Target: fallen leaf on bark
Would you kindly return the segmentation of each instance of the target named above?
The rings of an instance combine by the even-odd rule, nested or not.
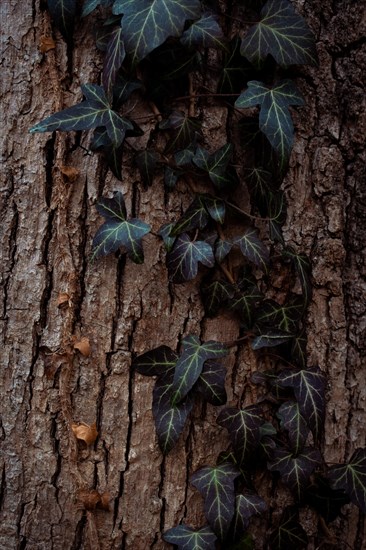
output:
[[[82,337],[82,338],[74,343],[74,349],[78,350],[83,356],[88,357],[90,354],[90,345],[89,338],[85,337]]]
[[[78,424],[72,424],[71,428],[74,434],[77,439],[85,442],[88,446],[94,443],[98,435],[96,428],[96,424],[89,425],[84,423],[80,423]]]
[[[63,175],[68,181],[73,182],[77,179],[80,174],[79,170],[71,166],[67,166],[63,165],[61,167],[60,165],[60,170]]]
[[[57,302],[57,307],[60,308],[64,308],[68,306],[69,304],[70,297],[69,294],[60,292],[58,295]]]
[[[52,49],[55,49],[56,43],[55,45],[55,41],[50,37],[44,36],[42,36],[40,40],[39,47],[39,49],[41,53],[45,53]]]

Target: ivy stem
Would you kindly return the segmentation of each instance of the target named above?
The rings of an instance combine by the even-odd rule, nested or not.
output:
[[[176,101],[187,100],[187,99],[192,100],[192,98],[211,97],[237,97],[241,94],[235,93],[226,93],[226,94],[210,92],[211,93],[198,93],[200,94],[194,93],[190,93],[190,95],[182,96],[175,98]]]
[[[226,201],[225,199],[225,203],[230,207],[235,210],[239,213],[245,216],[255,220],[270,221],[274,218],[272,218],[256,216],[250,214],[229,201]]]
[[[196,96],[193,84],[193,78],[192,73],[189,73],[188,77],[189,81],[189,90],[190,100],[188,112],[188,116],[190,117],[194,117],[195,115],[195,100]]]

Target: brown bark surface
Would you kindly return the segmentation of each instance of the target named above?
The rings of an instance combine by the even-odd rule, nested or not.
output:
[[[234,340],[239,329],[230,318],[205,319],[196,283],[169,286],[161,241],[150,233],[144,241],[145,263],[140,266],[112,255],[93,263],[89,261],[92,237],[101,221],[94,208],[97,198],[119,188],[127,196],[127,209],[151,224],[155,232],[168,219],[163,207],[166,200],[169,219],[177,219],[184,196],[165,195],[159,178],[147,191],[140,191],[138,174],[125,163],[123,185],[106,172],[97,155],[87,156],[71,134],[28,134],[28,129],[46,116],[80,100],[80,84],[96,81],[100,68],[90,31],[91,18],[77,26],[74,51],[68,51],[60,35],[55,32],[56,48],[42,54],[39,48],[42,37],[52,36],[49,17],[38,1],[1,1],[2,50],[1,113],[3,169],[1,176],[2,309],[1,318],[1,431],[0,548],[36,550],[118,549],[161,549],[171,547],[161,541],[161,533],[181,520],[200,526],[203,502],[187,481],[191,473],[200,466],[213,463],[227,444],[226,432],[215,424],[217,410],[210,406],[196,408],[178,444],[165,460],[158,449],[151,409],[153,380],[131,373],[131,357],[163,343],[175,348],[181,336],[192,332],[205,339]],[[365,106],[366,22],[364,3],[339,0],[304,0],[296,3],[316,34],[320,65],[319,69],[302,69],[298,81],[307,105],[296,113],[297,135],[289,172],[284,183],[289,202],[286,241],[312,258],[314,293],[307,322],[309,366],[318,365],[328,374],[327,416],[324,449],[327,462],[345,461],[357,447],[366,446],[366,386],[365,382],[366,328],[366,195],[365,160],[366,110]],[[251,402],[251,388],[244,383],[256,366],[255,354],[243,348],[228,358],[227,392],[229,405]],[[365,548],[364,519],[353,505],[330,526],[338,548]],[[226,112],[213,106],[206,116],[205,129],[211,145],[225,143]],[[97,442],[88,448],[77,442],[71,430],[71,423],[97,424]],[[110,494],[110,510],[86,510],[83,496],[88,489]],[[324,537],[311,512],[304,513],[301,519],[311,538],[309,549],[317,548]],[[73,350],[73,338],[89,338],[91,349],[89,358]],[[66,177],[64,167],[75,167],[80,172],[74,182]],[[263,531],[257,530],[257,549],[263,548]],[[270,504],[276,505],[270,489],[262,488]],[[146,141],[152,126],[144,125]],[[81,144],[87,147],[89,136],[83,136]]]

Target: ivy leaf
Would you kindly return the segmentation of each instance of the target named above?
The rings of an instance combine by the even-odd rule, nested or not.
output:
[[[249,329],[252,325],[253,321],[253,314],[255,306],[263,297],[263,295],[255,285],[249,286],[249,288],[242,292],[237,292],[234,297],[229,304],[229,309],[238,313],[243,324],[243,325]]]
[[[62,34],[66,40],[70,40],[72,36],[74,28],[74,23],[76,11],[76,0],[47,0],[47,6],[56,27]]]
[[[291,339],[292,335],[284,331],[278,329],[262,328],[256,326],[255,329],[257,334],[252,342],[252,349],[257,350],[261,349],[265,347],[274,347],[286,342]]]
[[[178,180],[178,179],[181,174],[181,172],[177,170],[175,170],[168,166],[166,166],[164,172],[164,183],[167,189],[170,190],[174,189]]]
[[[235,182],[235,177],[228,169],[228,165],[231,159],[233,151],[233,146],[228,143],[213,153],[211,154],[203,148],[198,147],[192,160],[195,165],[206,172],[213,183],[218,189],[223,189]]]
[[[183,524],[170,529],[163,534],[163,539],[170,544],[177,545],[178,550],[211,550],[214,548],[217,537],[209,526],[205,526],[200,529],[195,530]]]
[[[90,84],[82,85],[82,91],[87,99],[79,104],[72,106],[50,116],[34,126],[30,130],[31,133],[38,132],[52,132],[56,130],[70,131],[87,130],[99,127],[105,127],[112,144],[114,147],[118,147],[123,141],[127,130],[133,128],[131,122],[126,119],[119,116],[116,112],[111,109],[104,90],[101,86]]]
[[[242,235],[234,238],[233,243],[238,245],[242,253],[248,260],[252,262],[257,266],[261,268],[266,271],[269,264],[269,252],[263,243],[258,236],[258,231],[254,228],[248,228]]]
[[[162,345],[137,357],[132,363],[132,367],[135,368],[137,372],[145,376],[163,376],[175,367],[178,356],[170,347]]]
[[[142,237],[150,231],[150,226],[144,222],[135,218],[126,221],[126,212],[122,193],[117,192],[113,199],[102,198],[97,205],[97,209],[100,214],[106,218],[105,222],[98,230],[93,240],[93,258],[98,258],[115,251],[122,246],[126,249],[129,256],[135,263],[142,263],[144,258],[141,243]]]
[[[298,324],[303,315],[303,304],[302,297],[296,296],[287,303],[281,305],[273,300],[265,300],[261,305],[257,312],[256,319],[256,325],[261,328],[267,328],[278,329],[292,335],[296,333],[298,329]]]
[[[217,423],[228,430],[236,458],[240,464],[247,463],[253,456],[254,449],[258,446],[260,438],[260,427],[263,423],[263,419],[260,415],[260,410],[257,406],[253,405],[240,410],[235,408],[226,408],[222,410],[217,419]]]
[[[201,344],[198,337],[191,335],[182,340],[183,351],[176,364],[174,375],[173,390],[174,394],[172,400],[173,403],[177,403],[184,398],[199,378],[202,372],[204,363],[209,359],[216,359],[228,355],[228,349],[222,344],[218,342],[210,341]]]
[[[330,468],[327,476],[330,480],[333,489],[342,490],[347,494],[351,501],[359,507],[364,514],[366,513],[366,448],[357,448],[348,463],[335,466]]]
[[[226,403],[227,397],[225,387],[226,368],[218,362],[209,359],[204,363],[202,371],[195,385],[194,389],[203,396],[206,401],[215,406],[223,405]]]
[[[218,22],[218,17],[208,12],[202,15],[201,18],[194,22],[183,34],[180,39],[181,43],[185,46],[192,49],[203,48],[225,48],[224,34]]]
[[[199,119],[189,116],[183,112],[179,111],[174,111],[169,117],[169,118],[158,125],[161,130],[171,130],[171,138],[168,142],[165,149],[165,153],[169,154],[173,152],[183,150],[194,145],[201,135],[201,122]]]
[[[215,244],[215,258],[217,262],[221,263],[229,253],[231,250],[233,245],[230,241],[219,239],[218,239]]]
[[[318,441],[323,430],[325,411],[325,399],[326,377],[317,366],[312,368],[299,370],[291,369],[287,369],[279,374],[277,378],[277,384],[281,387],[291,387],[294,392],[296,400],[298,401],[301,413],[306,420],[311,430],[316,441]]]
[[[180,234],[197,228],[202,229],[206,226],[209,220],[209,216],[206,209],[204,204],[200,196],[196,196],[193,201],[181,217],[176,223],[173,228],[171,232],[171,236],[176,236]]]
[[[113,105],[115,109],[118,109],[122,104],[126,102],[133,92],[142,88],[142,82],[138,80],[128,80],[123,77],[118,73],[113,87]]]
[[[266,503],[260,496],[255,493],[249,493],[237,495],[235,502],[235,513],[233,523],[233,538],[237,539],[240,536],[246,531],[249,525],[250,518],[254,515],[259,515],[265,512],[268,508]]]
[[[153,184],[154,175],[160,158],[157,152],[153,150],[145,150],[140,152],[136,155],[134,159],[139,171],[144,184],[149,187]]]
[[[286,507],[282,514],[279,525],[277,527],[270,535],[269,540],[269,545],[272,550],[287,550],[291,548],[298,550],[301,550],[307,548],[308,542],[307,534],[306,533],[299,523],[298,510],[294,505],[289,507]]]
[[[233,286],[225,281],[215,280],[210,283],[202,284],[201,289],[202,295],[205,311],[208,317],[214,317],[219,311],[223,307],[231,304],[231,300],[234,295],[234,291]]]
[[[294,336],[292,340],[291,353],[292,358],[294,363],[299,365],[302,369],[306,367],[307,357],[306,353],[307,341],[305,330],[303,328],[298,334]]]
[[[167,223],[160,227],[158,234],[162,237],[162,238],[164,242],[165,248],[167,252],[171,251],[175,242],[176,238],[170,236],[171,231],[175,224],[171,223]]]
[[[305,503],[312,507],[325,519],[326,523],[329,523],[335,520],[339,515],[342,507],[350,502],[350,500],[344,491],[331,488],[329,480],[319,475],[315,475],[311,486],[306,489],[304,497]]]
[[[260,81],[249,81],[247,90],[242,93],[235,103],[235,107],[240,108],[247,108],[260,104],[259,123],[260,129],[265,135],[274,149],[278,153],[282,166],[286,163],[291,152],[294,136],[294,129],[289,107],[291,105],[304,105],[304,100],[291,80],[287,79],[279,82],[273,87],[269,88]]]
[[[292,449],[295,454],[300,452],[306,442],[309,430],[305,420],[301,413],[299,405],[297,402],[288,401],[288,402],[283,403],[277,412],[277,417],[280,419],[281,427],[288,431],[288,436]]]
[[[155,421],[156,431],[160,448],[164,455],[168,454],[178,440],[183,429],[187,418],[193,407],[194,400],[192,395],[187,395],[183,400],[178,403],[172,403],[173,379],[173,371],[171,368],[165,375],[158,378],[153,391],[153,401],[152,410]]]
[[[250,80],[250,76],[254,70],[251,65],[240,53],[240,40],[238,36],[235,36],[224,53],[224,57],[222,65],[222,72],[218,87],[218,93],[231,93],[235,94],[240,92],[243,86],[243,82]]]
[[[113,14],[123,14],[122,23],[122,27],[126,50],[131,56],[133,66],[145,58],[149,53],[162,44],[169,37],[179,37],[182,33],[186,20],[194,20],[198,18],[200,14],[200,2],[197,0],[187,0],[183,3],[177,0],[115,0],[113,7]]]
[[[84,0],[84,2],[81,16],[84,17],[90,14],[98,5],[107,6],[112,4],[114,0]]]
[[[209,244],[203,241],[191,241],[189,237],[185,232],[177,238],[171,251],[167,256],[167,262],[170,279],[177,283],[181,283],[192,279],[197,276],[199,262],[208,267],[213,267],[214,263],[214,258],[212,248]]]
[[[217,197],[214,197],[208,194],[204,194],[206,195],[201,195],[201,199],[209,214],[212,219],[218,223],[223,224],[225,219],[226,209],[225,201]]]
[[[194,156],[194,152],[193,150],[188,148],[189,149],[184,149],[175,153],[174,158],[175,161],[178,167],[182,167],[183,168],[188,167],[192,168],[191,164]]]
[[[193,486],[198,489],[205,501],[204,506],[205,515],[211,527],[219,539],[223,540],[229,529],[235,508],[235,501],[234,480],[240,473],[238,469],[231,463],[224,463],[214,467],[205,467],[201,468],[192,475],[190,480]]]
[[[282,66],[287,66],[291,64],[317,64],[317,57],[314,37],[303,18],[295,10],[290,1],[286,0],[269,0],[261,10],[260,21],[252,27],[242,41],[241,48],[241,54],[247,58],[252,62],[256,63],[265,58],[269,53],[273,57],[278,64]]]
[[[125,57],[125,50],[123,40],[122,29],[119,27],[114,29],[111,33],[107,48],[103,66],[102,78],[103,86],[108,93],[111,93],[116,79],[117,73],[121,66]]]
[[[297,273],[299,277],[302,288],[305,301],[305,305],[309,303],[311,297],[312,289],[310,278],[311,270],[311,265],[308,257],[304,254],[298,254],[290,247],[289,247],[283,251],[283,257],[289,258]]]

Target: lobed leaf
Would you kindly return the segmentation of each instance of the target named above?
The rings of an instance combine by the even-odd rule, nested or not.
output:
[[[147,186],[152,186],[155,173],[160,157],[156,151],[147,149],[142,151],[135,155],[134,159],[137,166],[139,170],[143,183]]]
[[[249,525],[250,518],[255,515],[259,515],[265,512],[268,508],[266,503],[260,496],[255,493],[250,493],[248,492],[244,494],[236,495],[235,504],[235,512],[233,522],[233,537],[236,539],[246,531]]]
[[[198,337],[191,335],[186,337],[182,341],[183,351],[176,364],[174,376],[173,389],[174,394],[172,398],[173,403],[177,403],[185,397],[201,375],[205,361],[209,359],[216,359],[228,355],[228,350],[222,343],[210,341],[201,344]]]
[[[257,406],[253,405],[240,410],[235,408],[226,408],[221,411],[217,419],[217,423],[228,430],[234,451],[235,456],[240,464],[246,464],[253,456],[253,452],[259,444],[260,436],[260,427],[263,423],[263,419],[260,414],[260,410]]]
[[[167,144],[165,150],[167,154],[193,147],[201,135],[201,122],[198,118],[190,117],[185,113],[180,111],[174,111],[167,120],[163,121],[158,125],[161,130],[170,130],[171,138]]]
[[[295,296],[287,303],[281,305],[273,300],[267,300],[263,301],[260,307],[257,311],[256,318],[256,325],[262,329],[271,328],[275,330],[279,330],[292,335],[296,333],[298,329],[298,324],[302,317],[304,309],[302,297]]]
[[[141,241],[143,236],[147,234],[150,230],[150,226],[144,222],[135,218],[128,220],[125,219],[125,211],[123,197],[119,191],[112,199],[102,198],[97,207],[98,210],[106,219],[105,223],[99,228],[93,240],[93,258],[97,258],[108,254],[115,251],[122,246],[126,249],[129,256],[135,263],[142,263],[144,258]]]
[[[292,549],[301,550],[307,548],[308,544],[308,538],[306,533],[299,522],[298,511],[297,507],[293,506],[289,506],[283,512],[279,524],[274,531],[270,534],[269,543],[271,550],[287,550]]]
[[[297,273],[299,277],[303,292],[305,304],[306,305],[308,304],[311,298],[312,288],[310,279],[311,271],[311,267],[309,259],[305,254],[298,254],[290,247],[289,247],[283,251],[283,256],[289,258]]]
[[[247,108],[260,104],[259,123],[260,129],[265,135],[274,149],[278,153],[282,166],[286,163],[291,152],[294,136],[294,129],[291,116],[289,109],[289,105],[303,105],[304,101],[294,84],[291,80],[287,79],[279,82],[270,89],[260,81],[249,81],[247,90],[242,93],[235,103],[235,107],[240,108]]]
[[[293,451],[295,454],[299,453],[306,443],[309,431],[306,421],[301,413],[298,402],[288,401],[283,403],[277,412],[277,416],[280,420],[282,428],[287,430],[289,441]]]
[[[357,448],[353,454],[348,463],[331,467],[327,475],[331,482],[332,488],[338,490],[343,490],[354,504],[358,506],[365,515],[366,511],[366,448]]]
[[[182,33],[186,20],[194,20],[198,18],[200,14],[200,2],[197,0],[187,0],[183,3],[177,0],[115,0],[113,7],[113,14],[123,14],[122,23],[122,28],[126,50],[131,57],[133,65],[137,64],[156,48],[162,44],[169,37],[179,37]]]
[[[225,48],[225,40],[223,32],[218,22],[218,17],[208,12],[202,15],[201,18],[194,22],[182,35],[180,39],[181,43],[185,46],[192,49],[201,48]]]
[[[218,189],[224,189],[234,183],[236,183],[234,174],[228,169],[228,165],[231,159],[233,151],[233,146],[228,143],[213,153],[211,154],[203,148],[198,147],[192,160],[195,165],[206,172],[213,183]]]
[[[90,14],[94,9],[100,5],[105,6],[112,5],[113,1],[114,0],[84,0],[82,12],[82,17],[84,17]]]
[[[178,356],[170,347],[162,345],[137,357],[132,363],[132,367],[139,373],[146,376],[163,376],[175,367]]]
[[[233,243],[238,245],[242,253],[246,258],[257,266],[261,268],[266,271],[269,264],[269,252],[263,243],[259,238],[257,229],[253,228],[247,228],[241,236],[236,237],[233,239]]]
[[[253,285],[244,291],[237,291],[234,297],[229,304],[229,309],[238,313],[241,321],[245,327],[249,329],[252,325],[253,321],[253,315],[256,304],[263,298],[263,295],[255,285]]]
[[[209,216],[202,199],[201,196],[196,196],[195,198],[181,217],[176,223],[173,227],[171,231],[171,236],[175,237],[181,233],[189,231],[193,229],[203,229],[207,224],[209,220]]]
[[[300,410],[312,432],[316,441],[319,441],[321,435],[323,430],[325,413],[325,397],[326,377],[317,366],[312,368],[299,370],[291,369],[285,370],[278,375],[277,384],[281,387],[291,387],[299,404]]]
[[[219,539],[223,540],[229,529],[235,510],[235,500],[234,481],[240,473],[238,469],[231,463],[224,463],[214,467],[205,467],[201,468],[192,475],[190,480],[193,486],[198,489],[204,499],[204,507],[205,515],[211,527]]]
[[[171,251],[167,254],[167,261],[169,276],[172,281],[176,283],[181,283],[192,279],[198,274],[198,264],[199,262],[208,267],[213,267],[214,263],[214,258],[212,248],[209,244],[203,241],[191,241],[189,237],[186,233],[182,233],[176,240]]]
[[[231,301],[234,295],[234,290],[233,286],[225,281],[216,280],[209,283],[203,284],[201,287],[203,302],[206,314],[210,317],[214,316],[218,313],[221,308],[227,305],[231,305]]]
[[[283,66],[287,66],[291,64],[317,64],[317,57],[314,36],[308,27],[305,20],[297,13],[289,0],[269,0],[262,8],[260,16],[260,21],[252,27],[242,41],[241,48],[241,54],[253,62],[257,63],[269,54],[273,57],[278,64]]]
[[[178,550],[212,550],[215,546],[216,536],[209,526],[205,526],[200,529],[195,530],[183,524],[170,529],[163,534],[163,539],[167,542],[178,546]]]
[[[201,394],[206,401],[215,406],[223,405],[227,402],[227,397],[225,387],[226,368],[215,360],[209,360],[204,363],[202,371],[194,387],[194,390]]]
[[[158,232],[159,236],[163,239],[166,251],[171,251],[175,242],[175,237],[170,237],[170,233],[174,225],[173,223],[167,223],[162,225]]]
[[[255,326],[256,335],[252,342],[252,349],[255,350],[261,349],[265,347],[274,347],[286,342],[290,340],[292,336],[291,334],[286,332],[279,329],[262,328]]]
[[[106,54],[104,59],[102,77],[103,86],[108,93],[112,93],[112,89],[115,83],[118,71],[120,68],[126,55],[123,40],[122,29],[119,27],[112,30],[107,47]]]
[[[76,11],[76,0],[47,0],[47,6],[55,25],[62,34],[66,40],[70,40],[72,36],[74,27],[74,23]]]
[[[329,480],[319,475],[315,475],[311,485],[305,490],[304,499],[305,503],[314,508],[325,520],[327,524],[335,520],[340,514],[342,507],[350,502],[350,500],[343,489],[332,489]]]

